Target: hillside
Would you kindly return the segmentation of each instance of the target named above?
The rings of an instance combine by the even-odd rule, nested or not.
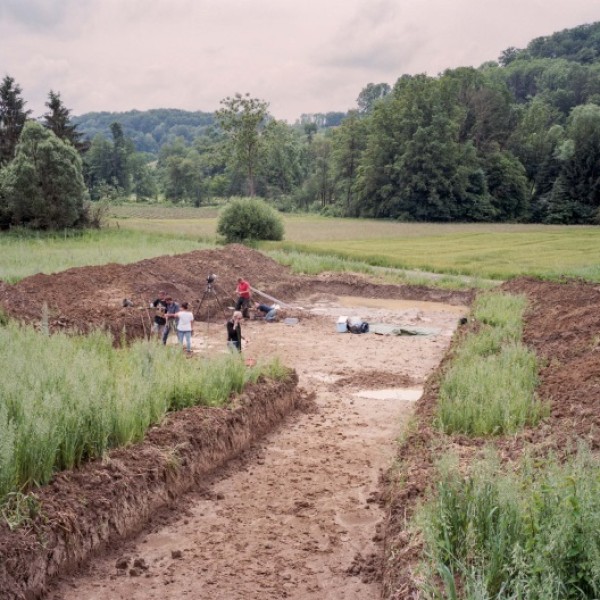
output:
[[[144,152],[157,153],[161,146],[177,137],[181,137],[190,143],[196,138],[204,134],[214,123],[214,113],[161,108],[144,111],[134,110],[123,112],[93,112],[74,117],[72,121],[84,135],[90,139],[99,134],[107,138],[111,138],[110,125],[114,122],[118,122],[122,125],[124,135],[132,140],[137,151]]]

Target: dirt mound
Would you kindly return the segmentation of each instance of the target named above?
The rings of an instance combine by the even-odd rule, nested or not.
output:
[[[107,328],[117,341],[125,334],[127,339],[139,338],[148,334],[153,316],[147,308],[159,290],[163,290],[177,301],[189,301],[192,307],[197,307],[207,288],[207,277],[212,274],[217,275],[213,288],[222,306],[210,295],[202,305],[200,319],[223,317],[223,309],[233,304],[237,278],[242,275],[249,280],[252,286],[286,302],[313,293],[351,294],[372,297],[418,299],[460,304],[468,304],[472,296],[471,292],[455,292],[429,289],[423,286],[375,285],[366,278],[352,274],[324,274],[315,278],[304,277],[291,274],[290,270],[259,252],[240,245],[230,245],[214,250],[201,250],[173,256],[164,256],[124,265],[120,264],[74,268],[52,275],[38,274],[24,279],[13,286],[0,281],[0,307],[11,317],[34,324],[46,323],[50,331],[64,330],[84,332],[99,328]],[[134,305],[123,307],[124,298]]]
[[[524,294],[530,303],[525,315],[524,342],[536,352],[541,364],[538,396],[551,404],[551,415],[536,428],[525,430],[510,438],[495,440],[504,460],[514,460],[526,449],[543,454],[550,451],[558,455],[573,451],[577,440],[586,440],[596,451],[600,446],[600,313],[600,285],[573,280],[557,283],[530,278],[519,278],[503,285],[503,290],[515,294]],[[397,600],[418,597],[413,570],[420,556],[421,548],[419,540],[410,536],[405,529],[406,522],[433,479],[434,445],[441,443],[441,434],[431,426],[439,389],[439,370],[429,380],[416,408],[418,423],[399,449],[398,460],[402,465],[403,481],[398,485],[388,482],[389,501],[386,540],[386,555],[391,558],[386,564],[384,598]],[[474,456],[488,441],[456,435],[444,441],[463,456]]]
[[[119,264],[74,268],[52,275],[38,274],[24,279],[13,286],[3,284],[0,288],[0,305],[8,315],[26,322],[38,323],[46,319],[50,330],[75,330],[83,332],[98,328],[108,328],[118,339],[125,328],[127,338],[142,337],[150,326],[151,316],[146,309],[159,290],[163,290],[179,302],[186,300],[195,306],[206,290],[208,275],[215,274],[217,278],[213,288],[225,306],[231,304],[238,276],[248,277],[256,288],[288,277],[288,270],[260,253],[239,245],[231,245],[222,249],[196,251],[180,255],[159,257],[125,265]],[[206,302],[206,309],[214,315],[220,312],[217,302]],[[132,307],[123,307],[124,298],[134,303]]]

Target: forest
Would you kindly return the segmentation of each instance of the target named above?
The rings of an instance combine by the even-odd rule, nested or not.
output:
[[[268,101],[239,93],[224,99],[214,114],[171,109],[71,115],[58,92],[50,91],[45,115],[33,120],[17,83],[7,75],[0,85],[0,228],[26,224],[39,228],[75,226],[89,220],[89,200],[164,202],[197,206],[214,204],[232,196],[260,196],[282,211],[312,211],[331,216],[380,218],[407,221],[465,222],[534,222],[564,224],[594,224],[600,222],[600,22],[565,30],[532,40],[525,49],[506,48],[497,59],[478,66],[449,69],[436,76],[402,74],[395,83],[367,83],[358,96],[355,107],[346,113],[304,114],[292,125],[271,117]],[[40,145],[49,148],[37,187],[31,184],[32,156]],[[56,197],[67,194],[67,219],[55,213],[40,216],[39,206],[57,206]]]

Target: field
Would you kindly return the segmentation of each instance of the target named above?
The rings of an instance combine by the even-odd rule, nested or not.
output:
[[[75,397],[85,395],[74,373],[45,380],[40,375],[59,371],[35,347],[36,336],[54,335],[62,350],[46,342],[48,355],[90,371],[83,380],[108,389],[101,367],[88,365],[92,342],[66,349],[72,333],[104,328],[103,365],[122,361],[126,376],[137,368],[124,359],[139,344],[137,363],[156,370],[162,351],[175,370],[199,371],[213,358],[233,360],[240,375],[274,361],[281,380],[259,379],[226,408],[191,407],[161,416],[144,439],[58,474],[32,494],[27,486],[8,496],[0,522],[0,580],[8,599],[27,593],[57,599],[208,597],[212,598],[387,599],[454,597],[595,598],[599,591],[597,462],[600,371],[597,274],[594,262],[600,240],[594,228],[379,223],[286,216],[286,242],[265,249],[286,264],[242,246],[213,248],[215,214],[163,213],[157,206],[153,216],[120,213],[109,230],[89,239],[2,239],[7,254],[20,248],[0,289],[3,320],[14,318],[35,327],[30,343],[8,324],[2,331],[40,365],[35,377],[9,352],[3,357],[7,370],[37,389],[67,383]],[[226,352],[223,323],[239,273],[282,305],[279,323],[245,322],[243,329],[248,342],[238,362]],[[148,339],[151,319],[147,304],[159,288],[194,304],[198,320],[192,357],[182,358],[173,339],[165,349]],[[374,324],[402,327],[405,335],[341,334],[335,330],[339,315],[363,318]],[[115,377],[113,395],[132,395],[146,407],[157,384],[151,377],[142,388],[130,375],[130,385]],[[31,244],[44,254],[62,255],[46,275],[32,275]],[[435,273],[410,282],[385,276],[375,267],[416,270],[429,266]],[[475,292],[465,274],[509,280],[489,292]],[[202,302],[206,274],[217,273],[216,296]],[[61,581],[51,574],[77,563],[82,571]],[[563,280],[563,274],[583,274],[593,282]],[[510,277],[520,273],[539,273],[551,280]],[[439,279],[443,272],[462,273],[462,277]],[[93,403],[84,420],[94,422]],[[114,257],[101,267],[103,253]]]
[[[596,281],[600,280],[600,265],[589,258],[600,255],[600,231],[597,227],[500,224],[443,224],[386,222],[372,220],[334,219],[315,216],[285,215],[285,242],[263,244],[262,249],[299,250],[306,253],[340,257],[354,262],[396,268],[475,277],[489,279],[505,279],[521,275],[540,275],[546,277],[574,276]],[[215,239],[217,212],[213,209],[187,209],[176,218],[178,208],[162,212],[158,207],[149,212],[121,207],[113,215],[123,228],[188,236],[197,239]]]

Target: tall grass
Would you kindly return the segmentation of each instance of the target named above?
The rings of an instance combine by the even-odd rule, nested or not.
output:
[[[416,520],[424,533],[426,561],[423,566],[424,580],[422,590],[426,598],[466,598],[476,600],[506,599],[541,600],[596,599],[600,595],[600,459],[583,446],[565,465],[551,458],[543,462],[526,459],[510,471],[504,473],[496,457],[491,455],[475,465],[466,477],[453,461],[446,460],[441,466],[435,495],[425,504]]]
[[[513,433],[526,425],[535,425],[549,410],[535,396],[537,381],[537,360],[534,353],[521,344],[522,326],[522,317],[525,306],[525,297],[498,293],[486,293],[477,298],[473,313],[480,325],[479,331],[468,335],[459,347],[450,367],[444,372],[441,383],[435,424],[446,433],[460,433],[470,435],[495,435]]]
[[[0,380],[0,500],[10,492],[49,481],[55,471],[76,466],[86,459],[99,456],[109,448],[141,440],[149,426],[160,421],[167,411],[199,404],[220,405],[226,402],[232,392],[239,392],[247,382],[268,371],[267,364],[249,370],[238,356],[229,355],[210,361],[189,361],[180,350],[145,341],[138,342],[128,348],[115,349],[108,334],[97,332],[88,336],[44,335],[12,322],[0,329],[0,359],[5,374]]]

